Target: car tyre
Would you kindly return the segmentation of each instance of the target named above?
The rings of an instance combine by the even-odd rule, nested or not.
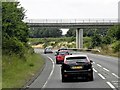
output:
[[[56,63],[57,64],[59,64],[57,60]]]
[[[89,81],[93,81],[94,80],[93,76],[93,72],[90,72],[89,75],[88,79]]]
[[[63,74],[62,76],[62,82],[65,82],[66,80]]]
[[[56,59],[56,64],[58,64],[58,61]]]

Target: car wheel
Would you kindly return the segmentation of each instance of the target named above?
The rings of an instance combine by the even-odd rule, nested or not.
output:
[[[56,60],[56,64],[58,64],[57,58]]]
[[[66,81],[64,75],[62,75],[62,82],[65,82]]]
[[[56,64],[58,64],[58,61],[56,61]]]
[[[89,81],[93,81],[94,80],[93,76],[93,72],[90,72],[89,75],[88,79]]]

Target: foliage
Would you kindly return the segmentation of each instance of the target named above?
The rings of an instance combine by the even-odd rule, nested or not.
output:
[[[108,30],[107,35],[109,36],[114,40],[119,40],[120,38],[120,28],[118,28],[118,25],[116,25],[114,26]]]
[[[120,52],[120,41],[116,41],[116,42],[112,44],[113,51],[116,52]]]
[[[93,48],[97,46],[101,46],[101,44],[102,40],[100,35],[95,32],[93,38],[92,36],[91,47]]]
[[[88,29],[87,28],[83,30],[83,36],[86,37],[91,37],[95,34],[93,33],[96,32],[96,30],[97,30],[97,35],[98,34],[103,35],[101,36],[105,36],[107,33],[108,29],[98,29],[94,28],[96,29]],[[66,32],[68,33],[64,36],[71,37],[71,36],[74,37],[76,36],[76,29],[75,28],[71,28]]]
[[[76,35],[76,30],[74,28],[70,28],[67,32],[65,36],[68,37],[75,37]]]
[[[55,37],[61,37],[62,35],[62,30],[60,30],[57,28],[46,28],[34,27],[35,28],[30,28],[29,33],[29,37],[32,38],[42,38]]]
[[[28,39],[28,26],[21,20],[23,20],[25,15],[25,11],[23,7],[20,6],[19,2],[3,2],[2,5],[2,37],[3,41],[2,39],[3,52],[7,53],[12,52],[22,55],[24,54],[24,49],[28,40],[27,37]]]
[[[83,40],[84,48],[91,48],[91,40],[93,40],[89,37],[84,37]]]
[[[106,35],[107,36],[102,37],[102,43],[108,45],[106,44],[111,44],[112,42],[112,38],[111,37]]]

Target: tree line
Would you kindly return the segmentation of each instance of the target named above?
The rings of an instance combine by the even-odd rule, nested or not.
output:
[[[58,28],[47,28],[39,27],[35,27],[33,28],[29,28],[29,37],[32,38],[41,38],[56,37],[60,37],[64,36],[69,37],[75,37],[76,35],[76,29],[74,28],[70,28],[65,35],[62,35],[62,30],[61,30]],[[107,32],[107,29],[98,29],[100,30],[96,29],[84,29],[83,35],[84,37],[88,36],[89,37],[93,36],[95,31],[97,30],[97,33],[103,35],[101,36],[105,36]]]
[[[61,30],[58,28],[45,28],[36,27],[32,28],[29,28],[29,37],[32,38],[42,38],[55,37],[61,37],[62,35],[62,30]]]

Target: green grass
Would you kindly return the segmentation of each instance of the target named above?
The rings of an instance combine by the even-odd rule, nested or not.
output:
[[[2,89],[2,56],[1,52],[2,52],[0,48],[0,90]]]
[[[116,52],[116,53],[111,50],[107,50],[109,51],[101,49],[100,52],[94,52],[92,53],[98,54],[110,56],[116,57],[120,57],[119,52]]]
[[[2,88],[20,88],[24,86],[22,85],[25,85],[27,81],[35,75],[41,68],[44,64],[44,60],[43,57],[38,54],[30,54],[26,55],[27,59],[25,60],[22,59],[15,55],[10,56],[6,55],[3,55],[2,64]]]

